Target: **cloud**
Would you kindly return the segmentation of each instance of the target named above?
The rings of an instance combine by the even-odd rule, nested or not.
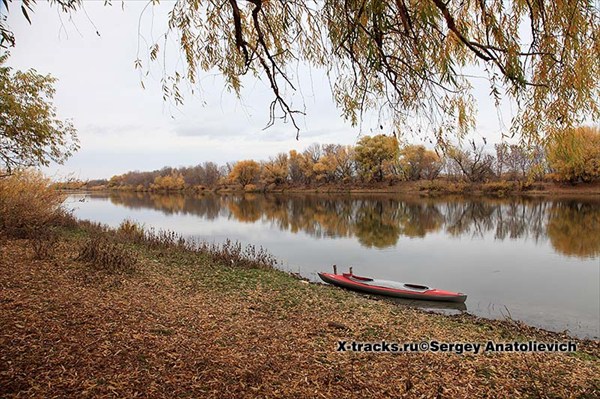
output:
[[[242,159],[265,159],[282,151],[302,150],[312,143],[355,144],[360,134],[377,134],[380,123],[385,125],[376,112],[365,114],[363,126],[353,127],[342,119],[331,97],[329,83],[325,72],[300,65],[294,74],[299,79],[298,91],[284,93],[293,108],[302,110],[307,116],[297,115],[296,121],[301,129],[298,142],[294,126],[279,119],[271,128],[264,130],[269,120],[269,105],[273,99],[273,94],[266,80],[256,80],[254,76],[243,77],[241,99],[224,89],[223,78],[213,70],[203,75],[194,94],[184,92],[184,106],[175,107],[163,102],[161,90],[162,64],[155,65],[145,80],[146,89],[141,89],[139,72],[133,67],[136,56],[145,57],[143,42],[138,55],[138,22],[145,2],[128,2],[123,12],[118,8],[103,6],[102,2],[89,2],[86,6],[87,13],[73,13],[72,18],[62,21],[46,2],[37,4],[32,26],[17,12],[9,14],[9,22],[18,38],[8,63],[17,69],[35,68],[41,73],[50,73],[59,79],[56,85],[55,105],[61,118],[72,118],[81,140],[81,150],[63,166],[52,166],[53,171],[74,171],[83,178],[109,176],[129,170],[156,169],[166,165],[178,166],[210,161],[221,163]],[[145,14],[142,24],[144,40],[160,35],[173,3],[161,2],[157,9]],[[488,88],[480,84],[475,89],[475,97],[484,97],[486,110],[478,119],[490,143],[495,141],[493,135],[498,133],[495,111],[489,112]],[[167,57],[167,64],[183,62],[175,45]]]
[[[185,124],[180,124],[174,127],[174,131],[178,136],[187,137],[223,138],[231,139],[245,136],[246,133],[241,131],[237,126],[226,126],[215,124],[208,125],[200,124],[191,124],[187,123]]]

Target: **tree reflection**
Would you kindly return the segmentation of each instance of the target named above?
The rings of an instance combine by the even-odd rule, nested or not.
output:
[[[530,237],[537,241],[545,237],[544,227],[546,219],[548,203],[539,201],[524,201],[514,201],[507,204],[503,204],[497,208],[495,217],[496,221],[495,238],[503,240],[507,237],[513,239]]]
[[[553,247],[559,252],[568,256],[585,257],[592,257],[600,255],[600,208],[597,203],[581,202],[570,201],[568,202],[560,202],[552,204],[549,213],[547,232]]]
[[[446,217],[446,231],[453,236],[462,236],[468,234],[474,236],[483,236],[485,232],[491,231],[495,225],[495,211],[499,205],[479,199],[475,201],[463,201],[449,202],[445,204],[445,211],[443,211]]]
[[[356,215],[354,226],[354,233],[363,246],[370,247],[383,248],[393,246],[396,244],[400,236],[400,226],[398,222],[398,202],[390,200],[382,200],[378,201],[363,201],[360,206]]]
[[[499,240],[512,239],[531,239],[542,242],[548,237],[555,250],[565,255],[584,257],[600,255],[600,201],[550,201],[539,199],[487,199],[483,198],[469,199],[463,197],[428,199],[410,197],[404,198],[388,195],[352,195],[273,194],[217,195],[213,194],[191,195],[125,192],[111,192],[110,199],[113,203],[136,209],[145,208],[158,209],[167,214],[179,213],[196,215],[209,220],[221,217],[231,218],[245,223],[252,223],[262,220],[270,223],[278,229],[293,232],[302,232],[318,238],[355,237],[365,247],[385,248],[396,245],[400,237],[423,238],[432,233],[443,230],[451,236],[460,237],[464,236],[479,237],[490,235]]]
[[[203,217],[208,220],[214,220],[219,216],[223,208],[221,197],[210,194],[186,195],[179,193],[146,193],[142,192],[116,191],[109,194],[110,201],[114,204],[123,206],[132,209],[156,209],[166,214],[191,214]]]
[[[444,216],[437,205],[429,201],[427,202],[400,202],[398,217],[400,225],[400,232],[403,236],[407,236],[413,238],[420,238],[424,237],[428,234],[439,230],[444,223]]]
[[[227,205],[233,217],[239,221],[246,223],[252,223],[258,221],[261,217],[263,213],[262,206],[262,197],[260,197],[255,194],[243,194],[245,195],[228,197]]]

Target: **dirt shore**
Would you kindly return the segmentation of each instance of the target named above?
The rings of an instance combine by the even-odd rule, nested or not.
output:
[[[164,397],[241,398],[273,397],[374,398],[392,397],[463,398],[487,397],[536,398],[591,398],[600,396],[600,342],[579,340],[514,323],[487,321],[466,315],[447,316],[406,308],[324,285],[309,284],[277,270],[244,268],[222,264],[209,255],[176,248],[155,248],[142,244],[126,244],[138,259],[133,271],[110,271],[76,259],[89,233],[78,227],[64,228],[47,256],[36,256],[35,240],[0,239],[0,397]],[[407,343],[425,341],[454,342],[575,341],[578,350],[570,353],[368,353],[337,350],[339,341]]]

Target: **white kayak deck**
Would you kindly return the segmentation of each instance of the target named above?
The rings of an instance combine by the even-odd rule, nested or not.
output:
[[[410,284],[388,280],[372,279],[367,280],[359,278],[352,277],[348,277],[348,279],[354,282],[365,284],[371,286],[381,287],[394,289],[398,289],[422,293],[431,289],[430,287],[423,286],[414,284]]]

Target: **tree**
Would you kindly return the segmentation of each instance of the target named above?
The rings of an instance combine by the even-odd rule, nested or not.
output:
[[[341,181],[348,181],[352,179],[354,175],[355,166],[354,157],[354,150],[352,146],[335,145],[331,144],[326,146],[324,152],[329,157],[329,161],[333,170],[334,178]]]
[[[384,171],[384,166],[387,161],[392,161],[398,158],[398,142],[396,138],[392,136],[388,136],[382,134],[374,136],[365,136],[359,140],[355,148],[355,158],[358,168],[365,179],[382,182],[385,176]]]
[[[335,166],[332,155],[323,155],[318,162],[313,165],[313,171],[317,182],[322,183],[320,182],[329,183],[335,181]]]
[[[300,169],[304,177],[305,183],[312,183],[316,177],[314,167],[321,157],[322,153],[320,144],[316,143],[313,143],[304,150],[299,159],[300,163]]]
[[[597,119],[600,114],[600,49],[598,35],[600,28],[600,11],[594,1],[564,1],[558,2],[515,0],[460,0],[389,1],[381,0],[348,1],[343,0],[307,1],[301,0],[192,0],[175,2],[169,14],[167,31],[149,44],[149,60],[156,61],[170,35],[176,40],[186,62],[175,70],[165,71],[164,92],[180,102],[182,98],[178,88],[185,80],[194,84],[202,71],[218,70],[225,78],[227,88],[241,96],[242,76],[248,74],[266,79],[273,92],[268,125],[272,125],[279,116],[290,119],[296,128],[295,116],[303,112],[291,106],[290,99],[300,82],[291,80],[298,61],[328,71],[335,100],[345,118],[356,124],[365,109],[380,109],[384,105],[399,125],[412,117],[427,118],[439,139],[446,132],[456,131],[460,137],[473,125],[472,109],[474,105],[470,82],[464,70],[476,65],[487,75],[491,94],[499,105],[502,93],[520,106],[513,128],[529,140],[578,124],[587,117]],[[79,9],[82,0],[49,0],[66,12]],[[10,30],[2,23],[0,27],[4,45],[15,43]],[[34,1],[26,0],[22,9],[27,17]],[[139,58],[135,63],[137,68],[148,69]],[[458,130],[440,129],[449,125],[458,126]]]
[[[428,150],[423,145],[407,145],[400,150],[400,164],[405,177],[409,180],[429,179],[432,180],[436,178],[439,174],[443,165],[439,156],[434,151]]]
[[[244,160],[236,163],[233,167],[229,176],[231,180],[236,182],[240,184],[244,187],[249,184],[254,183],[258,179],[260,172],[260,165],[256,161],[250,160]]]
[[[546,164],[544,151],[542,147],[535,145],[528,145],[530,146],[502,143],[495,145],[496,153],[495,170],[497,175],[500,179],[504,178],[521,180],[524,179],[537,179],[543,177],[547,169]]]
[[[185,184],[184,177],[180,173],[176,172],[171,173],[166,175],[158,176],[155,179],[152,188],[156,190],[175,191],[183,190],[185,188]]]
[[[496,165],[495,172],[498,177],[502,180],[504,173],[505,169],[507,166],[507,161],[509,150],[508,144],[503,142],[501,143],[495,144],[496,155],[496,159],[495,164]]]
[[[288,177],[288,157],[286,153],[279,153],[275,158],[271,157],[270,159],[262,164],[262,170],[261,175],[264,182],[268,184],[281,184],[286,182]]]
[[[353,168],[352,153],[349,147],[333,144],[327,144],[322,146],[322,154],[317,162],[313,166],[313,170],[316,177],[317,181],[321,182],[346,181],[351,177]]]
[[[583,181],[591,181],[600,178],[600,129],[596,127],[580,127],[575,129],[569,129],[556,136],[548,145],[547,156],[550,167],[556,172],[556,175],[559,180],[572,182]]]
[[[10,175],[15,168],[21,168],[37,166],[46,166],[52,161],[62,164],[71,154],[79,148],[77,139],[76,130],[70,121],[61,121],[56,116],[56,110],[52,103],[53,96],[55,92],[54,85],[56,79],[48,75],[40,75],[34,70],[29,70],[25,72],[17,71],[13,72],[11,67],[3,66],[9,55],[0,55],[0,166]]]
[[[221,175],[218,165],[213,162],[205,162],[202,164],[204,173],[202,183],[209,187],[214,187],[217,183]]]
[[[470,150],[466,150],[456,147],[450,147],[447,149],[446,154],[452,164],[461,171],[464,177],[471,182],[482,182],[494,176],[493,167],[495,163],[495,160],[493,155],[485,153],[482,147],[477,147],[473,141]]]
[[[288,164],[289,168],[288,173],[290,180],[294,184],[298,184],[302,182],[304,178],[302,167],[303,158],[302,154],[300,154],[295,150],[290,150],[289,155],[289,159]]]

